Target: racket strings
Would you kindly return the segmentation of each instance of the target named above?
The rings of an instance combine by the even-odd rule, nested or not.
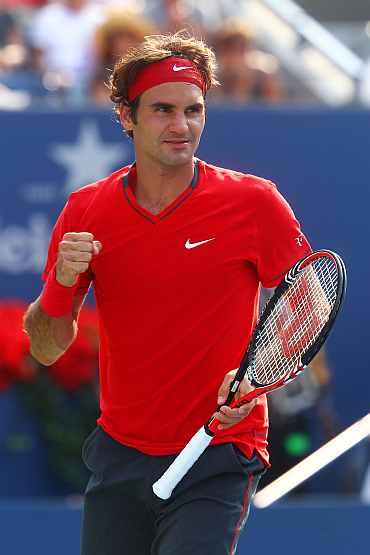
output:
[[[279,380],[291,370],[299,367],[302,355],[314,344],[330,316],[336,300],[338,285],[338,276],[336,264],[329,258],[323,257],[316,260],[302,271],[279,299],[269,316],[264,323],[256,340],[255,357],[251,370],[252,378],[261,385],[271,384]]]

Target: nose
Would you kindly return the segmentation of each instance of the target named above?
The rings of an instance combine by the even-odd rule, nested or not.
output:
[[[182,113],[174,113],[169,124],[169,131],[177,135],[182,135],[180,136],[188,135],[189,129],[189,127],[187,119],[186,114]]]

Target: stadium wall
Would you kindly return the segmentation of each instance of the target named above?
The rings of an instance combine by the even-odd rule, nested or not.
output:
[[[238,555],[246,555],[252,552],[279,553],[286,555],[301,555],[324,554],[347,555],[351,553],[358,555],[369,555],[369,540],[368,525],[370,517],[370,507],[353,504],[340,504],[333,502],[308,506],[292,505],[278,505],[269,509],[259,510],[253,509],[239,543]],[[34,503],[26,502],[20,503],[0,502],[1,537],[0,548],[2,555],[78,555],[81,518],[81,511],[77,500],[72,499],[64,503],[46,502]]]

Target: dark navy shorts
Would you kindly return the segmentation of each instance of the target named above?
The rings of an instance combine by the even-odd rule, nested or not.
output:
[[[159,499],[152,493],[152,485],[173,460],[175,456],[150,456],[120,444],[98,427],[87,439],[83,448],[83,459],[91,473],[85,496],[81,546],[81,555],[233,555],[236,551],[239,535],[246,521],[251,501],[265,467],[256,455],[250,460],[231,444],[218,445],[209,447],[175,489],[170,499],[165,501]]]

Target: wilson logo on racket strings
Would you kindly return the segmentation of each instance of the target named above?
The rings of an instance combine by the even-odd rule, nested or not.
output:
[[[284,311],[276,320],[277,333],[280,339],[282,349],[285,357],[290,358],[293,354],[298,352],[302,349],[302,345],[308,345],[307,341],[316,335],[316,330],[320,330],[320,320],[317,314],[317,308],[318,302],[311,292],[309,279],[305,280],[305,275],[301,275],[301,280],[300,284],[301,290],[301,297],[294,295],[287,295],[284,301]],[[294,269],[296,269],[295,275],[292,281],[301,273],[300,268],[295,266],[292,271],[294,274]],[[300,306],[304,299],[304,310],[300,310]]]

